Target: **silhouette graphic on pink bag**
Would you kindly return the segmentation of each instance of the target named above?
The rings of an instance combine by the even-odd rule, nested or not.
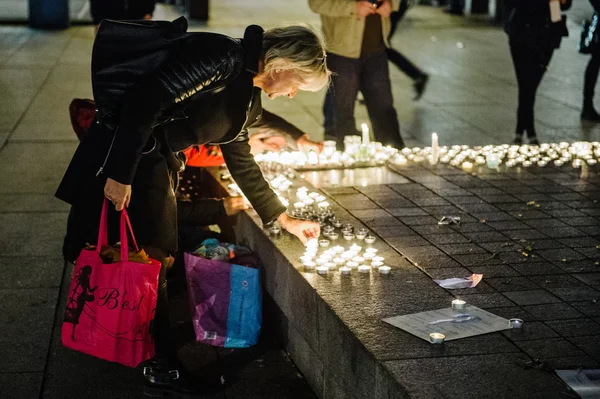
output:
[[[75,342],[75,331],[76,327],[79,323],[80,316],[84,309],[86,302],[90,302],[95,300],[94,292],[98,287],[98,286],[91,288],[90,285],[90,278],[92,271],[92,266],[86,265],[81,270],[77,277],[76,284],[72,291],[67,303],[64,320],[65,321],[73,324],[71,339]]]

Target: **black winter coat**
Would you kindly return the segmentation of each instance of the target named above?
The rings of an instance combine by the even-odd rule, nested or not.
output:
[[[118,115],[111,120],[95,123],[86,138],[79,146],[55,195],[72,205],[64,251],[65,257],[72,261],[86,242],[94,243],[97,236],[99,215],[103,198],[103,188],[107,177],[132,186],[132,198],[128,210],[139,244],[158,248],[168,253],[174,253],[177,248],[177,215],[174,189],[181,162],[173,154],[194,145],[213,143],[220,144],[227,165],[234,178],[265,224],[274,220],[286,210],[264,179],[251,154],[247,139],[247,127],[260,120],[262,111],[260,96],[261,91],[253,86],[253,77],[257,74],[262,44],[262,28],[250,25],[241,41],[219,36],[222,40],[203,41],[206,37],[204,33],[192,34],[182,47],[154,73],[124,93]],[[109,239],[118,240],[115,234],[117,215],[113,212]],[[185,81],[191,76],[210,77],[202,81]],[[174,59],[183,55],[188,59]]]
[[[509,37],[511,43],[516,43],[523,44],[546,51],[550,52],[559,47],[563,36],[569,35],[564,22],[552,23],[550,16],[549,0],[504,0],[505,9],[507,18],[504,26],[505,30]],[[566,10],[570,8],[572,4],[572,0],[567,0],[566,4],[561,4],[561,10]]]

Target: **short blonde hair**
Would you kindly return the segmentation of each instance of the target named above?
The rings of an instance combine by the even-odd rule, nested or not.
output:
[[[283,71],[295,71],[303,80],[307,91],[318,91],[328,85],[331,73],[327,67],[325,45],[323,40],[312,28],[302,25],[286,26],[273,28],[264,32],[263,37],[264,71],[271,76],[276,70]]]

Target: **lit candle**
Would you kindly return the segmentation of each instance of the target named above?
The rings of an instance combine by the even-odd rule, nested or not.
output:
[[[432,344],[440,344],[444,343],[445,339],[445,335],[441,333],[432,333],[430,334],[429,335],[429,339]]]
[[[347,267],[351,269],[357,269],[359,265],[357,262],[356,262],[351,261],[346,263],[346,267]]]
[[[383,262],[379,261],[373,261],[372,263],[371,261],[371,266],[376,268],[380,267],[384,265]]]
[[[432,151],[431,164],[437,164],[439,159],[439,146],[438,137],[437,133],[432,133]]]
[[[367,248],[366,247],[365,252],[371,253],[375,253],[374,254],[378,252],[378,249],[376,248]]]
[[[362,144],[364,145],[368,145],[370,141],[369,133],[369,129],[366,123],[364,123],[361,125],[362,131]]]
[[[348,267],[344,266],[339,269],[339,270],[342,275],[348,275],[350,274],[352,269]]]
[[[367,244],[372,244],[376,241],[376,237],[369,235],[365,237],[364,240]]]
[[[371,267],[366,265],[361,265],[357,267],[359,268],[358,269],[359,273],[370,273],[371,269]]]
[[[392,269],[388,266],[382,266],[378,268],[380,274],[389,274],[391,270]]]
[[[462,166],[463,169],[467,170],[471,170],[473,166],[474,165],[470,162],[468,161],[464,161],[466,162],[463,162],[461,166]]]
[[[463,310],[464,310],[466,303],[465,301],[458,299],[454,299],[452,302],[452,309],[456,311]]]
[[[371,260],[375,257],[375,253],[369,252],[365,252],[363,255],[364,259]]]
[[[319,240],[319,246],[322,247],[328,247],[330,243],[330,241],[328,240]]]
[[[318,274],[321,275],[327,275],[329,270],[329,268],[325,266],[318,266],[316,269]]]
[[[304,262],[303,265],[305,268],[305,270],[311,270],[311,271],[315,269],[316,265],[316,263],[314,262]]]
[[[322,266],[324,266],[330,269],[336,269],[337,267],[337,265],[333,262],[327,262]]]
[[[339,257],[335,257],[337,258],[333,258],[333,262],[338,266],[342,266],[344,265],[346,261],[343,258]]]
[[[513,328],[514,329],[519,329],[523,328],[523,325],[524,323],[522,319],[514,318],[510,319],[509,320],[509,327]]]

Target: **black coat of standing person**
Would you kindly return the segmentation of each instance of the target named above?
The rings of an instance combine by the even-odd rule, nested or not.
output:
[[[326,66],[323,41],[310,29],[303,26],[291,26],[266,30],[256,25],[248,26],[241,40],[214,33],[186,33],[187,21],[181,18],[171,23],[165,21],[103,22],[95,39],[92,57],[92,80],[97,111],[96,120],[78,147],[55,195],[71,205],[64,248],[65,259],[73,261],[87,242],[96,242],[101,208],[105,196],[116,206],[109,210],[109,242],[116,242],[118,212],[126,206],[139,244],[153,258],[162,262],[153,328],[156,356],[144,369],[146,388],[152,394],[163,392],[199,392],[201,388],[179,365],[169,322],[166,272],[177,249],[177,208],[175,194],[178,173],[184,165],[178,152],[194,145],[211,143],[220,145],[226,163],[233,177],[265,224],[278,220],[282,227],[303,241],[319,236],[319,223],[289,217],[277,196],[270,188],[250,152],[247,129],[262,117],[261,90],[272,99],[281,96],[293,97],[299,90],[317,91],[327,85],[330,73]]]
[[[556,22],[551,21],[550,3],[554,2],[559,5],[561,10],[569,9],[573,0],[562,0],[556,1],[550,0],[505,0],[506,14],[505,30],[508,35],[511,54],[517,79],[519,94],[517,116],[516,135],[513,141],[514,144],[522,144],[525,131],[530,144],[539,144],[534,124],[534,112],[535,98],[537,90],[555,49],[559,47],[563,36],[568,34],[564,20]]]
[[[591,53],[591,57],[585,72],[584,82],[583,103],[581,114],[581,119],[584,120],[594,122],[600,122],[600,114],[595,110],[593,101],[595,93],[595,89],[600,69],[600,46]],[[596,14],[600,14],[600,0],[590,0],[590,2],[594,8]],[[596,35],[600,34],[596,31]]]
[[[97,30],[101,21],[105,19],[118,20],[134,20],[151,19],[155,8],[156,0],[90,0],[90,13]]]

